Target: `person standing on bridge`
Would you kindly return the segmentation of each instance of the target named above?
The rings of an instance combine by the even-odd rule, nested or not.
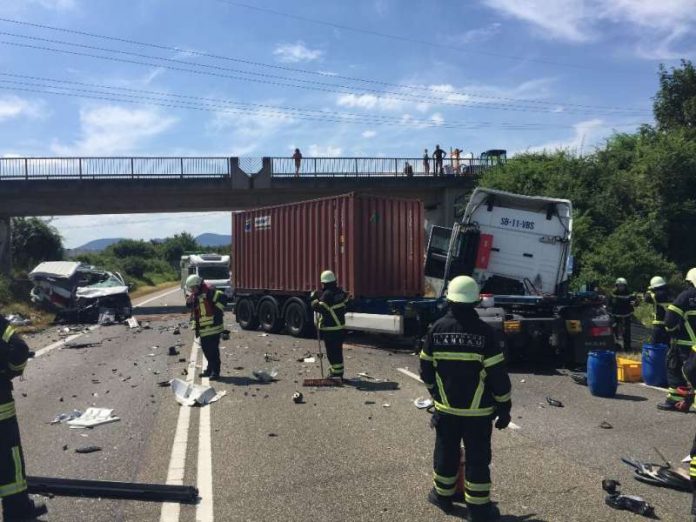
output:
[[[12,391],[13,389],[12,380],[24,373],[30,349],[0,312],[0,496],[2,500],[4,519],[7,522],[25,520],[32,520],[48,512],[44,504],[35,502],[28,496],[24,459]]]
[[[292,157],[294,159],[295,169],[295,177],[299,177],[299,175],[301,167],[302,155],[299,148],[296,148]]]
[[[480,319],[475,309],[480,300],[480,290],[475,280],[468,276],[457,276],[450,282],[447,292],[448,313],[433,324],[425,338],[420,357],[422,379],[432,396],[435,409],[431,422],[436,432],[434,455],[433,487],[428,496],[428,501],[446,512],[451,510],[456,490],[460,465],[460,447],[463,440],[465,454],[464,499],[466,503],[470,522],[496,521],[501,515],[490,499],[491,480],[489,468],[492,456],[491,443],[493,420],[497,429],[505,429],[511,421],[511,383],[504,364],[504,358],[492,327]]]
[[[224,314],[227,298],[223,292],[207,285],[200,276],[193,274],[186,279],[186,287],[190,293],[187,299],[187,305],[191,310],[191,327],[194,331],[196,337],[200,338],[201,348],[207,360],[207,369],[201,373],[201,377],[209,377],[212,381],[220,378],[221,364],[219,344],[221,336],[224,330]]]
[[[330,366],[329,378],[342,381],[344,373],[343,346],[345,334],[345,319],[348,296],[342,288],[338,286],[335,274],[329,270],[325,270],[320,277],[322,288],[321,293],[313,292],[311,296],[311,305],[313,310],[319,314],[318,327],[321,337],[324,341]]]
[[[426,177],[430,174],[430,157],[428,151],[428,149],[425,149],[423,159],[423,166]]]
[[[444,157],[448,154],[443,150],[442,150],[438,144],[435,149],[433,153],[433,157],[435,160],[435,170],[434,172],[435,176],[444,175],[443,163]]]

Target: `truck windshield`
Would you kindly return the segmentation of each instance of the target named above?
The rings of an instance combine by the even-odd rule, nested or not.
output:
[[[198,275],[205,280],[225,280],[229,279],[229,272],[227,266],[199,266],[198,269]]]

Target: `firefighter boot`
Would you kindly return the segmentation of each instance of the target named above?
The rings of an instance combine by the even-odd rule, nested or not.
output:
[[[427,497],[428,502],[429,502],[440,509],[446,513],[450,513],[453,507],[451,498],[438,495],[434,488],[432,488],[429,493]]]
[[[666,411],[678,411],[688,413],[694,401],[694,393],[689,387],[681,386],[672,391],[670,396],[676,396],[681,397],[681,400],[670,400],[669,398],[663,403],[657,405],[658,409]]]
[[[31,498],[25,493],[3,499],[4,522],[15,522],[32,521],[43,515],[47,514],[48,510],[44,503],[35,503]]]
[[[467,506],[468,510],[468,522],[494,522],[500,520],[500,512],[497,506],[491,503],[479,506]]]

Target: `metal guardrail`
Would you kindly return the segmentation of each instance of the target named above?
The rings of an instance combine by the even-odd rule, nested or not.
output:
[[[490,160],[478,158],[444,158],[441,164],[436,163],[432,157],[427,162],[420,158],[388,158],[382,157],[368,158],[346,157],[303,157],[298,164],[294,158],[280,157],[272,157],[271,162],[271,170],[273,178],[342,177],[355,177],[359,178],[368,177],[432,177],[436,175],[436,166],[439,175],[450,176],[475,176],[493,164]]]
[[[273,178],[284,179],[330,178],[343,177],[356,178],[433,177],[437,173],[444,176],[474,176],[496,163],[487,158],[445,158],[441,165],[431,158],[426,162],[421,158],[406,158],[308,157],[300,159],[299,164],[291,157],[254,158],[199,157],[37,157],[33,158],[0,158],[0,181],[21,180],[45,181],[50,180],[177,179],[222,179],[231,177],[234,169],[238,167],[249,175],[263,174],[266,162]]]
[[[0,180],[97,180],[120,179],[228,178],[231,174],[231,159],[222,157],[92,157],[77,158],[57,157],[55,158],[0,158]]]

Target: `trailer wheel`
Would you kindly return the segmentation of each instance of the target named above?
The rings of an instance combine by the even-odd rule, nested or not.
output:
[[[276,333],[280,331],[283,325],[283,321],[277,301],[270,297],[262,300],[259,306],[259,320],[262,330],[269,333]]]
[[[244,330],[256,330],[259,324],[258,319],[255,313],[253,302],[249,299],[243,298],[236,303],[235,312],[237,321]]]
[[[301,300],[292,300],[287,305],[285,309],[285,321],[289,333],[295,337],[304,337],[308,332],[310,323],[308,316],[306,305]]]

